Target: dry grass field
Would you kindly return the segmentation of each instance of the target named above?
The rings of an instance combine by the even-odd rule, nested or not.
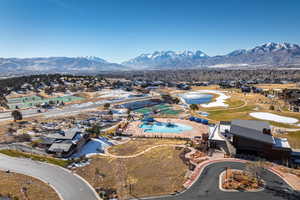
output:
[[[43,182],[37,179],[27,176],[20,174],[14,173],[12,172],[8,173],[1,171],[0,172],[0,194],[3,196],[7,196],[8,194],[21,200],[22,199],[43,200],[47,199],[48,200],[59,200],[59,198],[55,191],[49,186]]]
[[[190,89],[193,91],[202,90],[220,90],[220,86],[218,85],[211,85],[207,86],[194,86]]]
[[[77,173],[88,181],[93,187],[97,188],[112,189],[116,190],[119,198],[122,199],[126,199],[134,197],[138,197],[160,195],[167,194],[182,190],[182,184],[184,183],[187,170],[187,167],[179,157],[182,150],[177,150],[173,147],[158,147],[138,157],[122,159],[107,157],[102,157],[100,156],[94,157],[90,165],[76,170]],[[124,151],[128,152],[130,151],[123,147]],[[131,188],[131,192],[129,192],[129,188]],[[145,144],[142,141],[141,144]]]
[[[129,155],[137,154],[151,147],[159,145],[168,144],[176,145],[185,144],[185,141],[181,140],[169,139],[160,139],[149,138],[145,139],[135,139],[120,145],[113,146],[108,149],[109,153],[113,154],[114,155],[126,156]]]
[[[264,89],[280,89],[291,88],[295,88],[297,87],[296,83],[291,83],[287,84],[259,84],[255,85],[256,87]]]

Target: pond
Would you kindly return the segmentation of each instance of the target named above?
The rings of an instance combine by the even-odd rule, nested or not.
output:
[[[188,92],[190,93],[186,93],[182,95],[181,96],[186,103],[189,104],[203,104],[208,103],[212,100],[213,96],[212,94],[207,94],[196,92]]]

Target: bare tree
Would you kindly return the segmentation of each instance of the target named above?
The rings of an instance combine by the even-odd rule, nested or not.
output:
[[[17,120],[22,120],[23,118],[22,113],[20,111],[16,110],[14,110],[14,112],[13,110],[11,114],[14,119],[15,123]]]

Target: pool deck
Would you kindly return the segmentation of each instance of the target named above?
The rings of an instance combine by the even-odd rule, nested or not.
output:
[[[187,120],[176,119],[160,118],[155,118],[156,121],[163,122],[167,122],[178,123],[186,125],[193,127],[193,129],[191,130],[184,131],[181,133],[162,133],[144,132],[144,129],[143,129],[138,126],[144,122],[138,121],[131,122],[123,134],[131,135],[135,137],[154,137],[175,138],[187,138],[191,139],[195,137],[196,136],[202,136],[202,134],[206,134],[209,130],[208,126]]]

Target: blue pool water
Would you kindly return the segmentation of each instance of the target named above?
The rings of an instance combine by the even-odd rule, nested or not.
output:
[[[167,123],[159,122],[155,122],[152,124],[147,124],[146,122],[142,124],[141,123],[140,128],[144,129],[144,132],[153,133],[181,133],[184,131],[192,130],[192,127],[190,126],[177,123],[172,123],[172,126],[167,126]]]
[[[189,92],[191,93],[187,93],[183,95],[182,96],[182,97],[185,101],[187,104],[202,104],[209,103],[213,97],[213,95],[209,94],[204,94],[193,92]]]

